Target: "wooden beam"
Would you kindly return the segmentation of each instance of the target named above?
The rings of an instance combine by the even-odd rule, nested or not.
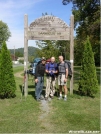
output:
[[[28,29],[28,16],[26,15],[24,15],[24,73],[25,73],[24,77],[25,75],[24,80],[24,96],[26,97],[28,93],[28,78],[27,74],[28,66],[28,42],[27,35],[28,31],[27,33]]]
[[[70,59],[72,72],[74,72],[73,63],[74,65],[74,17],[75,16],[71,15],[70,22]],[[74,75],[72,73],[72,77],[70,81],[70,93],[72,96],[73,92],[73,79]]]

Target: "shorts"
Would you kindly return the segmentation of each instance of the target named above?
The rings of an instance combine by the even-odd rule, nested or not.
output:
[[[67,82],[64,82],[65,78],[65,74],[59,74],[58,77],[58,85],[67,85]]]

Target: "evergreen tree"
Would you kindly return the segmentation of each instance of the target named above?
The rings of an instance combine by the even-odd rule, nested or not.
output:
[[[10,54],[8,50],[5,42],[3,42],[1,53],[0,60],[0,98],[6,98],[15,97],[16,84],[15,81],[13,71],[12,63]]]
[[[97,93],[98,89],[98,82],[96,72],[96,70],[94,58],[94,53],[93,55],[91,44],[89,40],[89,37],[88,37],[84,45],[84,49],[82,61],[81,73],[80,74],[79,90],[81,95],[93,96]]]

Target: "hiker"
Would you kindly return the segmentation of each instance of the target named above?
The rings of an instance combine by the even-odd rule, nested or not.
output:
[[[59,56],[59,60],[58,69],[58,78],[59,92],[60,94],[58,99],[60,99],[58,100],[62,99],[62,87],[64,90],[64,101],[67,101],[67,86],[65,85],[67,85],[68,71],[68,66],[63,60],[63,56]]]
[[[51,57],[51,62],[47,64],[46,65],[46,90],[45,99],[48,100],[49,96],[52,98],[54,97],[55,91],[56,77],[57,71],[58,73],[57,63],[55,63],[55,57]]]
[[[44,81],[45,65],[46,61],[45,57],[42,57],[41,61],[37,64],[35,71],[35,92],[36,100],[39,101],[43,99],[44,99],[41,95],[43,89]]]

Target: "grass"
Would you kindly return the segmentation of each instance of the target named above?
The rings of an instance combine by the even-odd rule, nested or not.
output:
[[[34,96],[34,82],[32,82],[32,78],[30,77],[28,85],[28,95],[26,99],[26,101],[24,96],[23,95],[21,100],[21,91],[20,89],[23,82],[23,78],[21,78],[15,77],[16,82],[17,86],[16,97],[11,99],[8,99],[0,100],[0,133],[42,133],[40,132],[47,133],[67,133],[71,130],[82,130],[87,131],[85,130],[96,131],[94,130],[99,131],[100,129],[100,91],[97,93],[95,98],[92,98],[84,96],[80,96],[75,92],[73,96],[68,93],[68,101],[66,102],[57,100],[57,96],[49,103],[51,110],[48,117],[41,122],[39,119],[39,115],[43,112],[40,109],[40,103],[36,102]],[[79,76],[78,72],[74,72],[74,88],[76,92],[77,91]],[[23,67],[18,67],[14,68],[14,73],[21,72],[23,69]],[[44,122],[44,120],[48,121],[47,122],[46,126],[42,125],[42,122]],[[98,80],[100,77],[100,71],[98,68],[97,76],[98,74]],[[76,68],[74,68],[74,70],[78,69],[79,72],[79,67]],[[100,86],[100,79],[99,81],[99,88]],[[68,88],[69,86],[69,81],[68,83]],[[49,121],[50,127],[48,124]],[[51,132],[50,130],[51,127]]]

